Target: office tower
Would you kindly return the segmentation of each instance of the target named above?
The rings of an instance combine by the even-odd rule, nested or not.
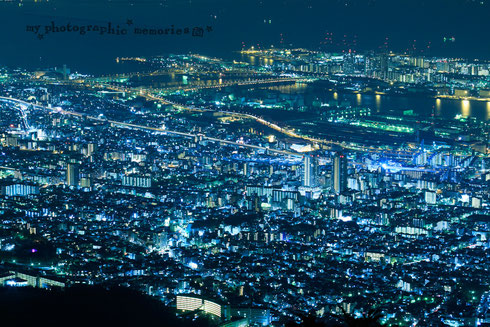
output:
[[[250,176],[250,168],[249,164],[245,162],[243,165],[243,175],[248,176]]]
[[[332,174],[333,188],[336,193],[340,193],[346,190],[347,186],[347,159],[345,155],[339,152],[334,154],[333,165],[333,170]]]
[[[382,54],[380,58],[380,66],[381,78],[385,79],[388,77],[389,65],[389,59],[387,55],[386,54]]]
[[[6,138],[7,144],[7,146],[11,147],[15,147],[18,146],[18,137],[16,136],[12,136],[14,137],[8,137]]]
[[[65,80],[69,80],[68,79],[70,73],[70,71],[67,67],[65,63],[63,66],[62,72],[64,81]]]
[[[69,163],[67,166],[66,177],[67,185],[72,186],[78,186],[79,182],[79,169],[78,165],[73,163]]]
[[[304,169],[303,182],[303,186],[308,187],[314,187],[318,186],[318,158],[315,156],[310,155],[306,155],[304,158]]]
[[[151,177],[147,176],[128,176],[126,175],[122,177],[122,185],[125,186],[137,187],[150,188],[151,186]]]
[[[92,186],[92,179],[90,175],[88,174],[80,174],[80,186],[83,188],[91,188]]]
[[[95,152],[96,148],[96,147],[94,143],[91,143],[87,144],[87,156],[90,156]]]

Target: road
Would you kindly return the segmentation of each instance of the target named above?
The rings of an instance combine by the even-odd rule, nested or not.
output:
[[[330,146],[334,145],[343,148],[352,150],[374,152],[387,151],[383,148],[378,148],[370,146],[354,145],[347,144],[343,142],[338,142],[324,139],[320,139],[298,134],[294,130],[285,128],[278,125],[261,117],[245,113],[238,113],[233,111],[209,109],[207,108],[186,106],[182,104],[173,102],[162,97],[153,95],[147,91],[141,90],[137,91],[131,89],[118,87],[110,85],[100,85],[100,87],[104,87],[111,90],[132,93],[150,100],[157,101],[161,103],[171,105],[181,110],[194,111],[198,111],[202,112],[206,111],[213,112],[218,112],[241,118],[249,118],[254,120],[261,124],[266,126],[283,134],[290,137],[305,140],[312,143],[323,144]],[[290,79],[281,79],[281,81],[288,80]],[[223,86],[215,86],[219,88]],[[400,152],[406,152],[405,150]]]
[[[389,150],[385,147],[367,146],[316,138],[298,134],[292,129],[282,127],[273,122],[267,120],[262,117],[250,114],[224,110],[208,109],[208,108],[188,106],[170,101],[161,96],[155,95],[143,89],[127,88],[102,83],[90,84],[86,84],[77,80],[74,84],[85,86],[102,88],[120,92],[124,92],[143,97],[149,100],[156,101],[165,104],[171,105],[182,110],[203,112],[205,111],[222,113],[237,117],[253,119],[259,123],[287,136],[307,141],[316,144],[322,144],[357,151],[377,153],[385,152]],[[277,78],[277,79],[242,81],[232,83],[229,85],[258,85],[262,83],[270,83],[290,81],[304,81],[304,78]],[[397,150],[389,149],[392,153],[412,157],[419,149],[406,150],[402,149]],[[245,145],[247,146],[285,154],[293,154],[289,152],[280,150],[271,150],[267,148],[249,145]],[[172,134],[177,134],[185,136],[195,136],[197,135],[180,132],[160,130]],[[220,88],[227,85],[205,86],[201,88]],[[127,125],[127,127],[140,128],[152,128],[147,126],[133,126]],[[200,88],[191,88],[187,90],[196,90]],[[125,124],[121,122],[114,122],[114,124]],[[221,140],[220,141],[226,143],[231,141]],[[99,119],[95,117],[90,117],[90,119]],[[72,111],[71,114],[77,114]]]
[[[284,155],[301,157],[303,155],[300,154],[282,150],[272,149],[266,147],[230,141],[207,136],[203,134],[195,134],[176,131],[142,125],[128,123],[100,118],[83,113],[79,113],[77,112],[51,108],[45,106],[29,103],[22,100],[8,97],[0,97],[0,100],[33,107],[52,112],[98,121],[103,122],[107,122],[115,126],[144,130],[179,136],[204,139],[215,142],[219,142],[223,144],[227,144],[239,147],[245,147]]]

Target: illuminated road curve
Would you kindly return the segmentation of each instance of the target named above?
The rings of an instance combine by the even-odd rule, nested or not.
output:
[[[242,118],[249,118],[255,120],[260,123],[281,133],[290,137],[306,140],[310,142],[327,144],[331,145],[333,144],[337,146],[354,150],[375,151],[380,149],[371,148],[367,148],[359,146],[349,146],[343,143],[331,141],[312,138],[298,134],[291,130],[286,129],[264,119],[251,114],[239,113],[228,111],[223,111],[204,108],[189,107],[173,102],[161,97],[153,95],[142,89],[135,89],[120,87],[102,83],[98,83],[94,85],[87,84],[90,86],[94,86],[109,89],[115,91],[130,93],[143,97],[147,99],[160,102],[164,104],[168,104],[182,110],[204,112],[202,111],[219,112]],[[248,81],[242,81],[224,85],[206,86],[202,88],[219,88],[232,85],[252,85],[276,83],[296,81],[300,82],[307,79],[293,78],[279,78],[277,79],[258,80]],[[85,82],[77,81],[79,85],[85,85]],[[197,90],[197,87],[188,90]],[[269,150],[277,152],[282,150]]]
[[[203,108],[191,107],[185,106],[181,104],[173,102],[162,97],[156,96],[142,90],[138,91],[125,88],[117,87],[109,85],[103,85],[103,87],[116,91],[125,92],[132,92],[147,99],[162,102],[160,103],[171,105],[178,109],[192,111],[196,111],[203,112],[203,111],[224,113],[233,116],[244,118],[248,118],[253,119],[262,124],[267,126],[288,136],[296,138],[303,139],[313,142],[322,143],[336,144],[340,146],[346,146],[338,142],[324,140],[312,138],[298,134],[291,130],[286,129],[264,119],[251,114],[232,112],[234,111],[218,110]]]
[[[204,108],[190,107],[170,101],[162,97],[156,96],[140,89],[139,91],[132,89],[118,87],[110,85],[99,85],[101,86],[116,91],[133,93],[147,99],[171,105],[181,110],[196,111],[204,112],[204,111],[225,113],[235,117],[248,118],[255,120],[261,124],[266,126],[290,137],[306,140],[310,142],[321,144],[334,145],[344,148],[353,150],[375,152],[386,151],[386,149],[373,147],[369,147],[358,145],[350,145],[340,142],[310,137],[298,134],[292,130],[281,127],[274,123],[257,116],[251,114],[232,112],[234,111],[218,110]],[[286,79],[282,79],[279,81],[283,81]],[[218,88],[222,86],[214,86]]]
[[[139,89],[119,87],[106,84],[100,83],[95,86],[116,91],[131,93],[154,101],[158,101],[164,104],[168,104],[182,110],[204,112],[204,111],[225,113],[232,116],[252,119],[287,136],[304,140],[318,144],[324,144],[330,146],[334,145],[345,149],[368,152],[384,152],[388,150],[387,148],[370,146],[365,146],[357,144],[348,144],[344,142],[340,142],[324,139],[320,139],[298,134],[293,130],[284,128],[274,123],[257,116],[250,114],[204,108],[190,107],[170,101],[160,96],[156,96],[141,88]],[[233,85],[252,85],[278,82],[295,81],[299,82],[310,80],[307,78],[279,78],[275,79],[256,80],[233,83]],[[395,153],[413,155],[412,151],[402,150],[396,150],[390,149],[390,151]],[[221,85],[205,86],[200,88],[220,88],[228,85]],[[198,90],[199,86],[193,88],[183,89],[188,91],[193,90]]]
[[[291,129],[284,128],[270,121],[268,121],[261,117],[245,113],[239,113],[231,111],[211,109],[205,108],[189,107],[182,104],[170,101],[160,96],[153,95],[146,91],[139,90],[138,95],[154,101],[158,101],[165,104],[169,104],[179,109],[194,111],[203,111],[218,112],[231,115],[232,116],[253,119],[261,124],[266,126],[290,137],[301,139],[314,143],[323,144],[330,146],[334,145],[346,149],[358,151],[379,153],[390,152],[390,153],[402,156],[409,156],[411,157],[421,150],[417,149],[393,149],[385,147],[367,146],[356,144],[349,144],[345,142],[341,142],[324,139],[320,139],[299,134]],[[136,92],[133,90],[129,89],[125,89],[125,92]],[[296,81],[301,81],[306,79],[296,79]],[[113,90],[119,90],[121,89],[115,88]],[[212,86],[218,88],[221,86]],[[449,153],[440,153],[443,154],[451,154]],[[432,152],[428,152],[429,155]]]
[[[172,131],[160,128],[134,124],[99,118],[82,113],[51,108],[40,105],[29,103],[22,100],[13,98],[0,96],[0,100],[26,105],[57,113],[79,117],[102,122],[108,122],[115,126],[127,127],[136,129],[160,132],[166,134],[195,138],[195,137],[240,147],[246,147],[280,154],[285,155],[301,157],[301,154],[280,150],[254,145],[234,142],[211,137],[201,134],[194,134],[176,131]]]
[[[257,116],[250,114],[204,108],[200,107],[186,106],[168,100],[160,96],[156,96],[142,89],[120,87],[102,83],[90,84],[86,84],[80,81],[75,81],[79,86],[103,88],[121,92],[124,92],[143,97],[147,99],[170,105],[182,110],[204,112],[204,111],[225,113],[235,117],[248,118],[252,119],[287,136],[300,139],[319,144],[324,144],[330,146],[335,145],[341,148],[358,151],[378,153],[387,151],[404,156],[412,156],[419,150],[399,150],[389,149],[385,147],[365,146],[357,144],[348,144],[344,142],[340,142],[324,139],[320,139],[298,134],[292,130],[281,127],[274,123]],[[280,82],[291,80],[301,81],[307,79],[301,78],[280,78],[278,79],[260,80],[241,82],[247,85],[265,83],[270,83],[275,81]],[[273,150],[268,148],[250,145],[243,146],[253,147],[279,153],[298,156],[300,154],[277,150]],[[153,130],[177,134],[182,132],[175,132],[156,129]],[[131,126],[135,128],[152,128],[147,126]],[[220,140],[221,142],[235,144],[234,142],[224,140]],[[224,87],[222,85],[210,86],[216,88]],[[187,136],[197,136],[192,133]],[[117,122],[121,124],[126,124],[124,123]],[[94,117],[92,119],[99,119]]]

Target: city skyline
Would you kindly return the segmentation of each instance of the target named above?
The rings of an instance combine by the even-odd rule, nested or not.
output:
[[[490,62],[487,35],[489,4],[486,0],[416,1],[355,0],[209,1],[50,1],[0,1],[0,41],[3,45],[0,55],[0,296],[0,321],[12,325],[67,326],[74,319],[88,325],[128,324],[223,327],[360,326],[461,326],[484,327],[490,322]]]
[[[67,64],[80,70],[91,68],[98,62],[109,63],[115,56],[146,56],[193,51],[212,56],[222,56],[245,46],[277,47],[282,46],[341,51],[353,50],[358,51],[378,50],[385,47],[395,52],[413,52],[438,56],[490,59],[488,44],[482,40],[481,33],[490,28],[485,15],[490,5],[485,1],[349,1],[313,1],[309,2],[293,1],[261,1],[254,4],[241,1],[232,4],[224,1],[209,2],[205,1],[148,1],[132,4],[121,0],[105,6],[88,1],[74,3],[65,1],[33,2],[3,2],[0,19],[5,27],[0,30],[0,39],[5,45],[0,61],[4,64],[37,67]],[[182,38],[160,38],[128,36],[116,38],[109,36],[52,35],[41,40],[26,31],[26,25],[49,24],[53,21],[58,24],[102,24],[111,21],[115,25],[126,26],[127,20],[140,25],[166,27],[172,25],[213,26],[213,33],[201,40]],[[66,45],[51,52],[61,42]],[[17,56],[20,51],[23,55]]]

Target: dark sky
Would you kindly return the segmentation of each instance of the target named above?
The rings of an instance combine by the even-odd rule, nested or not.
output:
[[[359,51],[378,49],[388,39],[387,47],[394,51],[411,51],[416,53],[443,56],[490,59],[490,43],[487,38],[490,27],[490,6],[487,0],[478,1],[466,0],[284,0],[168,0],[164,1],[142,0],[137,1],[115,0],[53,0],[46,2],[23,1],[20,7],[18,1],[0,2],[0,64],[26,66],[66,64],[81,68],[96,64],[101,64],[118,56],[150,55],[191,51],[220,56],[241,48],[242,44],[266,47],[280,45],[281,35],[284,45],[302,46],[314,49],[320,48],[336,51],[350,49]],[[58,27],[68,23],[80,25],[98,24],[105,25],[108,21],[121,27],[130,28],[130,36],[66,33],[49,34],[40,39],[32,32],[26,32],[26,25],[41,25],[40,31],[53,20]],[[176,27],[212,26],[212,32],[206,32],[202,38],[185,35],[139,36],[132,35],[132,28],[139,27],[169,28],[172,24]],[[332,33],[332,41],[325,42],[326,33]],[[455,42],[444,42],[444,38],[454,37]],[[133,26],[125,25],[128,18],[133,20]]]

